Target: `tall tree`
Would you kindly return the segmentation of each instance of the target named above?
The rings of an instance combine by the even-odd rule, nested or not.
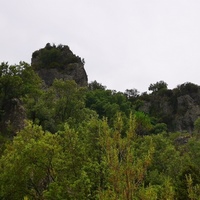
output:
[[[102,125],[101,135],[100,142],[104,151],[104,161],[107,167],[107,183],[104,188],[100,188],[99,197],[100,200],[108,199],[115,200],[119,199],[128,200],[140,198],[142,194],[147,199],[147,194],[156,195],[154,190],[150,187],[143,188],[144,180],[145,175],[150,164],[151,160],[154,150],[152,145],[150,145],[148,150],[140,157],[136,157],[134,146],[135,131],[134,128],[134,119],[130,117],[129,125],[129,129],[126,137],[122,137],[121,133],[123,128],[123,122],[119,114],[115,122],[115,130],[110,130],[106,121]]]

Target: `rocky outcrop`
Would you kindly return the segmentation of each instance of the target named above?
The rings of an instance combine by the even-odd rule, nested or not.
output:
[[[24,128],[25,125],[26,113],[25,109],[22,103],[19,99],[15,98],[14,98],[9,101],[7,101],[5,107],[4,114],[1,120],[0,125],[0,132],[4,133],[5,131],[7,134],[7,136],[12,137],[19,131]]]
[[[151,94],[138,97],[138,100],[143,101],[138,108],[138,110],[144,112],[157,119],[161,123],[166,123],[168,127],[168,130],[172,132],[176,131],[180,131],[182,132],[186,131],[191,133],[194,128],[194,123],[197,118],[200,117],[200,86],[190,83],[185,83],[172,90],[167,90],[167,89],[159,91],[153,92]]]
[[[88,85],[88,80],[86,72],[84,68],[84,60],[77,56],[70,50],[68,46],[62,45],[55,46],[55,45],[51,46],[49,43],[45,46],[46,47],[36,51],[32,54],[32,58],[31,63],[32,66],[47,86],[51,86],[54,80],[55,79],[70,80],[74,80],[78,85],[83,87]]]
[[[64,70],[60,71],[60,70],[55,68],[49,69],[41,68],[43,69],[36,70],[36,71],[42,80],[44,80],[44,81],[47,86],[51,86],[53,82],[55,79],[70,80],[74,80],[78,85],[83,87],[86,86],[87,86],[87,76],[85,71],[82,65],[78,63],[71,63],[73,64],[69,64]]]
[[[175,126],[176,125],[175,129],[180,131],[184,131],[185,130],[189,132],[193,132],[194,122],[200,115],[200,105],[196,103],[194,99],[189,95],[185,95],[177,98],[177,113],[174,122]]]

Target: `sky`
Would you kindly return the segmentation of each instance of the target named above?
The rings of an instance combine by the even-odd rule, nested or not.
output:
[[[0,0],[0,62],[7,62],[10,64],[17,64],[21,61],[31,63],[31,56],[34,51],[44,47],[47,43],[68,45],[73,53],[85,59],[85,69],[88,75],[89,82],[96,80],[103,85],[110,89],[123,92],[127,89],[131,89],[135,88],[142,93],[148,90],[149,84],[161,81],[165,81],[170,89],[174,88],[178,85],[187,82],[191,82],[200,86],[200,0],[33,0]]]

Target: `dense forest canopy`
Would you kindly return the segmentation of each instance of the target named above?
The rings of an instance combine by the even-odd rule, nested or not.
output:
[[[69,67],[78,62],[83,64],[84,60],[72,53],[62,55],[64,50],[69,51],[69,47],[62,45],[57,46],[48,44],[40,51],[34,51],[32,60],[37,58],[37,67],[24,62],[14,65],[2,62],[0,66],[0,193],[0,199],[30,199],[61,200],[68,199],[76,200],[80,199],[103,200],[171,200],[176,199],[185,200],[189,199],[194,200],[199,199],[200,193],[200,134],[200,86],[188,82],[180,85],[173,89],[169,89],[163,80],[149,85],[149,93],[140,94],[138,90],[134,88],[121,92],[110,90],[96,81],[91,82],[86,86],[78,85],[76,81],[55,78],[51,85],[46,85],[37,72],[39,68],[46,69]]]

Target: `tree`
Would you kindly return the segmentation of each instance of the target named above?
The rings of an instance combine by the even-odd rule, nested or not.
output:
[[[4,152],[0,160],[0,174],[1,190],[0,197],[3,199],[23,199],[24,196],[28,196],[32,199],[42,199],[43,192],[54,178],[54,173],[52,167],[52,159],[55,155],[57,151],[56,147],[52,147],[56,144],[51,144],[52,140],[50,134],[44,134],[41,128],[36,126],[32,127],[32,124],[29,124],[25,130],[21,131],[18,135],[14,140]]]
[[[28,97],[26,104],[26,109],[27,107],[29,119],[42,126],[46,130],[50,131],[54,133],[59,130],[63,128],[65,122],[67,122],[72,126],[76,126],[83,121],[89,118],[90,114],[92,115],[93,111],[90,112],[89,109],[85,108],[85,97],[86,89],[77,86],[76,82],[70,80],[66,81],[58,80],[56,79],[51,87],[47,89],[42,91],[38,96]]]
[[[31,94],[34,94],[40,87],[41,80],[39,78],[33,70],[31,66],[25,62],[21,62],[17,65],[8,65],[8,63],[1,63],[0,68],[0,128],[1,126],[0,131],[6,135],[10,136],[15,134],[15,132],[19,129],[17,124],[23,123],[22,118],[21,122],[17,121],[20,117],[20,115],[23,119],[24,113],[22,106],[24,98],[25,98]]]
[[[109,122],[113,122],[113,117],[119,112],[123,112],[125,116],[129,117],[132,108],[131,106],[131,102],[127,100],[126,96],[123,93],[110,90],[96,89],[98,90],[89,90],[86,95],[86,107],[96,111],[100,118],[107,117]]]
[[[139,96],[139,91],[137,89],[133,88],[134,89],[126,89],[124,93],[127,97],[129,99],[133,99]]]
[[[195,132],[196,130],[199,134],[200,132],[200,117],[199,117],[195,120],[194,125]]]
[[[11,100],[13,98],[18,98],[20,97],[22,93],[23,83],[22,78],[18,75],[20,75],[20,71],[18,70],[18,66],[9,66],[8,63],[1,63],[0,68],[0,91],[1,89],[0,95],[1,109],[4,109],[4,107],[7,101]]]
[[[153,188],[149,187],[143,187],[144,181],[144,177],[148,167],[149,167],[154,150],[152,145],[149,145],[147,151],[145,151],[141,157],[136,157],[135,153],[134,142],[135,135],[134,124],[134,119],[130,117],[129,124],[129,129],[126,134],[126,137],[122,137],[121,133],[123,128],[123,123],[122,119],[119,114],[115,121],[114,130],[109,129],[107,122],[103,121],[101,128],[101,132],[100,143],[104,152],[103,162],[106,164],[107,182],[105,186],[102,189],[101,187],[98,195],[99,199],[103,200],[109,199],[113,200],[118,199],[128,200],[135,199],[145,199],[150,193],[153,197],[156,192]]]
[[[134,113],[135,125],[135,130],[137,135],[143,136],[149,134],[152,128],[152,126],[150,118],[148,115],[142,112],[138,112],[140,111]]]
[[[149,88],[148,89],[148,90],[153,92],[157,92],[163,89],[167,89],[167,83],[166,83],[163,81],[159,81],[159,82],[154,83],[156,84],[150,84]]]
[[[177,86],[177,88],[175,88],[175,89],[179,96],[182,95],[189,95],[187,94],[191,95],[199,92],[200,88],[199,86],[190,82],[186,82],[182,84]]]
[[[104,86],[100,83],[99,83],[95,80],[96,81],[92,81],[92,82],[88,84],[88,89],[91,90],[95,90],[99,89],[104,90],[106,89],[106,86]]]
[[[51,45],[50,43],[47,43],[45,47],[37,51],[33,52],[32,57],[32,65],[34,69],[38,69],[45,68],[47,69],[52,68],[58,68],[59,70],[63,70],[68,64],[73,63],[82,63],[84,66],[84,64],[79,56],[77,56],[70,50],[68,46],[64,45],[61,45],[61,44],[57,46],[55,44]]]
[[[66,122],[75,124],[80,122],[84,120],[85,118],[84,114],[85,108],[85,95],[86,91],[85,88],[78,87],[78,85],[74,82],[76,81],[69,81],[55,80],[52,86],[49,91],[49,92],[53,94],[53,103],[52,107],[54,107],[54,119],[55,117],[57,124]]]
[[[34,71],[30,65],[24,62],[21,62],[17,65],[8,65],[8,63],[1,63],[0,68],[0,82],[1,96],[4,100],[5,101],[9,100],[13,98],[19,98],[30,93],[33,93],[33,89],[34,90],[39,87],[41,83],[41,79],[39,77]]]
[[[64,130],[54,134],[48,132],[44,132],[42,128],[29,122],[25,128],[25,129],[18,133],[11,144],[9,144],[0,159],[0,180],[1,184],[0,199],[24,199],[24,197],[31,199],[88,199],[90,192],[91,182],[88,177],[87,172],[84,170],[87,163],[90,165],[89,160],[85,151],[85,146],[81,139],[76,131],[72,129],[66,124]]]
[[[187,175],[186,174],[187,185],[188,197],[192,200],[199,200],[200,194],[200,186],[199,184],[193,185],[193,182],[191,174]]]
[[[167,131],[167,125],[164,123],[156,123],[153,127],[153,128],[152,132],[155,134],[157,134],[162,133]]]

